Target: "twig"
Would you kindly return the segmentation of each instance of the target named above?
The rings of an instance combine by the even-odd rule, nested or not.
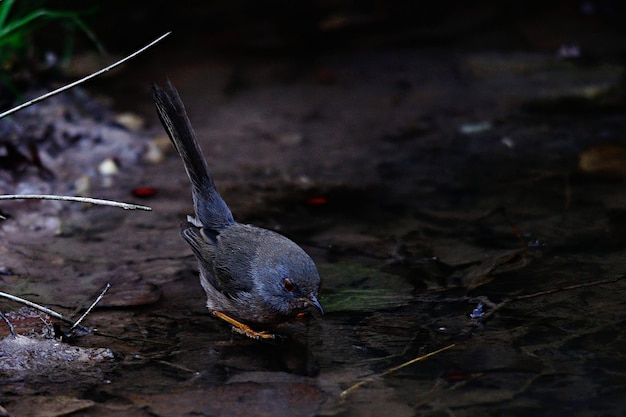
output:
[[[26,102],[0,114],[0,119],[1,119],[23,109],[46,99],[50,97],[70,89],[102,74],[124,63],[145,51],[169,35],[172,32],[167,32],[140,49],[120,60],[98,71],[60,88],[45,94],[34,99]]]
[[[12,301],[22,304],[40,311],[65,322],[73,325],[74,321],[52,310],[45,307],[24,299],[4,292],[0,292],[0,297],[6,298]]]
[[[341,392],[340,397],[341,401],[345,400],[348,395],[357,389],[366,384],[372,382],[377,379],[388,375],[410,365],[423,360],[447,350],[452,348],[456,346],[456,344],[451,344],[437,350],[415,358],[399,365],[388,369],[380,374],[374,375],[363,380],[351,386],[345,390]]]
[[[107,283],[105,287],[101,293],[85,312],[71,327],[66,334],[70,334],[75,328],[79,326],[82,321],[92,310],[96,305],[99,301],[100,302],[105,295],[108,290],[110,289],[111,285],[110,283]]]
[[[615,278],[600,280],[578,284],[569,285],[528,294],[519,295],[504,299],[500,303],[494,304],[493,302],[489,301],[491,309],[480,318],[479,322],[483,323],[505,306],[512,302],[527,299],[548,295],[563,291],[567,291],[605,284],[614,283],[626,278],[626,276],[620,276]],[[481,300],[488,300],[485,298],[481,298]]]
[[[556,293],[556,292],[572,290],[588,287],[617,282],[625,278],[625,276],[620,276],[620,277],[594,281],[578,284],[574,284],[561,287],[538,292],[528,294],[513,296],[512,299],[513,301],[536,297]]]
[[[47,195],[0,195],[0,200],[30,199],[47,200],[69,201],[87,203],[117,207],[127,210],[137,210],[152,211],[150,207],[139,205],[108,200],[90,198],[86,197],[67,196]]]
[[[163,360],[157,360],[156,362],[173,368],[174,369],[180,370],[196,375],[201,374],[197,371],[189,368],[182,365]]]
[[[17,336],[15,332],[14,326],[12,324],[4,314],[0,311],[0,318],[5,322],[9,329],[11,335],[15,337]]]

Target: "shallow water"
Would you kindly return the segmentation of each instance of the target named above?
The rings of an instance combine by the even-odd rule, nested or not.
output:
[[[0,289],[62,310],[66,315],[95,297],[107,281],[114,285],[100,306],[83,323],[96,332],[70,340],[70,345],[112,349],[116,359],[6,378],[0,389],[0,403],[14,415],[58,415],[79,409],[80,415],[152,415],[393,416],[620,415],[625,411],[626,370],[623,356],[626,282],[624,278],[625,192],[618,151],[600,153],[600,162],[618,159],[601,172],[577,167],[581,156],[607,142],[623,146],[624,119],[621,105],[579,94],[618,79],[622,69],[609,66],[580,67],[545,56],[523,55],[412,53],[400,52],[327,58],[325,65],[337,78],[333,85],[321,85],[306,72],[288,84],[266,74],[283,73],[281,65],[252,67],[247,75],[259,84],[228,97],[196,67],[153,69],[155,78],[169,76],[180,89],[225,199],[239,220],[278,230],[303,245],[318,263],[323,282],[321,299],[326,315],[283,325],[278,331],[288,339],[275,345],[242,339],[207,313],[192,254],[178,234],[177,225],[192,208],[181,162],[171,153],[163,163],[119,174],[114,188],[98,190],[106,197],[127,200],[136,186],[155,186],[159,194],[144,202],[154,209],[149,213],[121,212],[106,207],[67,212],[61,220],[70,232],[61,238],[48,230],[3,229],[3,265],[13,273],[0,276]],[[448,347],[439,353],[414,362],[417,357]],[[220,66],[226,84],[229,65]]]

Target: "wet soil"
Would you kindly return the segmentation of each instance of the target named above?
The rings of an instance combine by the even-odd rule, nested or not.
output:
[[[150,205],[149,214],[95,206],[59,210],[60,229],[41,226],[35,214],[30,228],[14,220],[49,203],[14,204],[1,210],[14,216],[2,225],[0,289],[58,309],[68,315],[90,303],[108,281],[113,287],[84,323],[95,332],[63,342],[75,347],[111,349],[116,358],[20,374],[6,372],[0,391],[0,403],[13,415],[101,415],[358,416],[522,415],[618,416],[626,412],[624,354],[626,311],[624,274],[626,218],[623,66],[563,60],[546,53],[499,53],[400,49],[325,56],[308,66],[290,61],[203,58],[181,61],[173,50],[166,63],[157,52],[124,75],[113,90],[119,108],[145,115],[151,139],[163,135],[151,110],[150,83],[168,78],[179,88],[222,194],[238,220],[280,231],[302,245],[318,264],[323,282],[321,301],[326,315],[292,322],[278,330],[287,340],[271,345],[241,338],[207,313],[192,254],[178,234],[178,224],[192,209],[187,181],[180,160],[170,151],[160,163],[122,166],[109,185],[94,180],[91,195]],[[130,194],[137,187],[153,187],[158,193],[144,200]],[[450,348],[418,362],[408,362],[444,347]],[[2,311],[18,308],[3,301]]]

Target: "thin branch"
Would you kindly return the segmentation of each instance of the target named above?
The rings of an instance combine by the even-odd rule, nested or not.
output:
[[[12,324],[4,314],[0,311],[0,317],[5,323],[8,327],[11,335],[15,337],[17,336],[13,325]]]
[[[491,309],[477,320],[481,323],[484,323],[505,306],[512,302],[527,299],[539,297],[565,291],[569,291],[589,287],[613,283],[617,282],[626,278],[626,275],[619,276],[619,277],[582,283],[559,287],[533,293],[514,296],[504,299],[499,303],[493,303],[485,297],[478,297],[476,298],[488,304]]]
[[[0,292],[0,297],[6,298],[12,301],[22,304],[40,311],[65,322],[73,325],[74,321],[52,310],[45,307],[24,299],[4,292]]]
[[[50,200],[69,201],[94,204],[99,205],[103,205],[123,208],[126,210],[137,210],[152,211],[150,207],[139,205],[108,200],[90,198],[86,197],[67,196],[47,195],[0,195],[0,200],[32,199],[43,200]]]
[[[618,282],[626,277],[626,276],[619,276],[619,277],[600,280],[578,284],[574,284],[561,287],[538,292],[529,294],[518,295],[511,298],[514,301],[542,296],[552,294],[557,292],[566,291],[589,287]]]
[[[456,344],[451,344],[437,350],[415,358],[399,365],[388,369],[382,373],[374,375],[363,380],[351,386],[345,390],[341,392],[340,397],[341,400],[345,400],[348,395],[357,389],[366,384],[372,382],[377,379],[388,375],[410,365],[423,360],[447,350],[452,348],[456,346]]]
[[[99,301],[100,302],[112,285],[108,282],[105,287],[101,293],[85,312],[71,327],[66,334],[70,334],[76,327],[78,327],[83,320],[92,310],[96,305]]]
[[[170,34],[172,32],[167,32],[140,49],[120,60],[98,71],[60,88],[45,94],[34,99],[26,102],[0,114],[0,119],[1,119],[23,109],[46,99],[60,93],[70,89],[104,73],[109,71],[135,57],[159,42]]]

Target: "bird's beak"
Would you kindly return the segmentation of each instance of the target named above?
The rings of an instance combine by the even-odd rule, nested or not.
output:
[[[308,298],[304,300],[306,303],[318,309],[321,314],[323,315],[324,313],[323,309],[321,305],[315,296],[311,294]]]

